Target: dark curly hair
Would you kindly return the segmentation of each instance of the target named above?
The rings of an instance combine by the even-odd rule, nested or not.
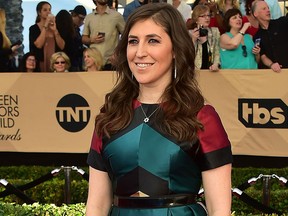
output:
[[[231,17],[236,15],[239,14],[242,18],[242,14],[240,10],[235,8],[231,9],[230,9],[227,11],[226,12],[224,16],[223,22],[226,32],[229,32],[231,28],[230,23],[229,25],[229,21]]]

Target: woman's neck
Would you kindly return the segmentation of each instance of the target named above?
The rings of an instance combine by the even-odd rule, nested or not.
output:
[[[139,96],[136,98],[142,103],[151,104],[155,104],[163,102],[161,98],[164,90],[163,91],[159,91],[151,89],[146,88],[142,89],[140,87]]]
[[[93,72],[98,71],[96,67],[96,65],[94,65],[92,66],[88,68],[87,67],[87,72]]]
[[[240,29],[231,28],[230,31],[230,33],[234,36],[238,34],[240,30]]]

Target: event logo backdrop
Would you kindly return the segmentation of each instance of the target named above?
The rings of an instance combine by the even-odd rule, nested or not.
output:
[[[64,130],[71,132],[78,132],[82,130],[86,127],[89,122],[91,115],[91,113],[88,102],[81,96],[77,94],[69,94],[60,99],[60,100],[57,105],[56,112],[56,117],[59,124]]]
[[[112,89],[116,79],[115,72],[106,72],[88,73],[83,72],[75,73],[0,73],[0,152],[31,152],[88,153],[94,128],[95,118],[104,102],[105,95]],[[212,73],[207,70],[201,70],[197,74],[201,90],[207,102],[216,108],[232,145],[232,151],[234,155],[246,155],[267,156],[288,157],[288,135],[287,118],[288,89],[284,87],[288,84],[288,69],[284,69],[279,73],[274,73],[270,70],[222,70],[216,73]]]
[[[245,127],[250,128],[288,128],[288,112],[287,105],[280,99],[242,99],[242,98],[238,100],[238,117],[240,121]]]

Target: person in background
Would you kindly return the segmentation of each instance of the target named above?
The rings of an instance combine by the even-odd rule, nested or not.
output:
[[[196,80],[194,68],[194,63],[195,52],[193,44],[180,12],[171,5],[166,3],[157,3],[142,6],[135,10],[129,17],[124,31],[115,52],[115,63],[118,80],[111,92],[106,95],[104,104],[96,118],[95,128],[87,161],[89,165],[89,189],[86,210],[86,216],[98,215],[153,216],[165,216],[169,215],[184,216],[205,216],[209,215],[230,216],[231,200],[231,165],[232,159],[231,146],[218,114],[212,106],[205,104]],[[196,202],[195,198],[203,182],[208,214],[203,205]]]
[[[270,10],[267,3],[264,1],[255,0],[252,4],[252,13],[258,21],[260,26],[258,32],[254,36],[254,40],[261,39],[260,45],[261,49],[261,60],[263,64],[259,66],[262,68],[271,68],[275,72],[280,72],[282,68],[288,68],[288,45],[287,41],[288,35],[288,17],[284,16],[279,18],[275,20],[271,20],[270,14]]]
[[[193,42],[196,50],[195,65],[196,69],[208,69],[211,71],[218,71],[220,63],[219,43],[220,35],[219,29],[216,27],[209,27],[210,21],[211,16],[209,7],[205,5],[197,5],[194,9],[192,15],[192,22],[195,24],[191,28],[190,32],[192,37]]]
[[[77,5],[73,10],[70,10],[74,26],[75,32],[74,44],[76,47],[75,59],[72,61],[71,59],[71,71],[82,71],[83,61],[83,53],[84,47],[82,41],[82,36],[80,32],[80,27],[84,24],[84,20],[87,14],[85,7],[81,5]]]
[[[35,54],[31,52],[28,52],[24,54],[20,61],[19,68],[19,72],[40,72],[39,62],[37,61],[36,56]]]
[[[85,20],[84,27],[82,35],[82,42],[90,47],[96,47],[100,52],[103,57],[104,61],[104,65],[103,70],[113,70],[111,63],[115,47],[117,46],[119,40],[119,36],[123,31],[125,23],[123,16],[118,12],[114,10],[109,8],[107,4],[109,0],[96,0],[96,4],[97,6],[95,10],[91,13],[87,15]]]
[[[252,25],[247,29],[246,33],[251,35],[253,37],[255,35],[259,28],[259,23],[257,19],[251,14],[251,10],[252,4],[254,0],[249,0],[245,1],[245,14],[247,15],[243,16],[243,24],[247,22],[248,22]]]
[[[50,68],[52,72],[69,72],[69,69],[71,65],[69,57],[63,52],[55,52],[51,57],[50,64]]]
[[[168,3],[170,4],[178,10],[182,15],[185,22],[190,18],[191,18],[192,9],[190,5],[189,5],[183,0],[169,0]]]
[[[102,70],[103,64],[103,58],[100,52],[95,48],[86,48],[83,53],[85,66],[85,71],[89,72],[93,72]]]
[[[238,0],[217,0],[217,3],[220,14],[224,17],[225,13],[230,9],[236,8],[234,9],[239,9],[239,4]]]
[[[51,4],[46,1],[42,1],[37,4],[36,10],[37,14],[36,23],[29,28],[29,44],[30,52],[36,53],[37,61],[39,59],[41,72],[48,72],[50,69],[50,59],[53,53],[63,50],[65,47],[65,42],[59,33],[56,25],[55,18],[51,13]]]
[[[275,0],[265,0],[265,1],[269,7],[270,11],[271,19],[277,19],[283,16],[283,14],[280,7],[279,2],[281,1]],[[240,9],[242,14],[245,14],[245,10],[246,10],[245,6],[246,4],[246,0],[242,0],[238,1],[240,2]]]
[[[251,26],[249,22],[242,24],[242,15],[239,9],[229,9],[225,14],[224,19],[224,23],[226,27],[227,31],[226,33],[221,35],[220,40],[220,44],[221,50],[220,48],[221,69],[257,69],[258,67],[257,62],[261,61],[260,60],[260,49],[259,45],[255,45],[250,34],[246,34],[247,29]]]
[[[207,5],[210,9],[211,16],[210,21],[209,27],[216,27],[219,29],[220,33],[221,34],[225,32],[223,22],[223,17],[220,13],[217,3],[214,1],[202,0],[196,0],[193,4],[192,8],[192,12],[196,6],[199,5]],[[193,25],[193,23],[192,19],[188,19],[186,23],[187,28],[190,29],[191,29],[191,25]]]
[[[6,15],[5,10],[0,8],[0,72],[10,72],[11,67],[10,69],[9,63],[12,56],[17,54],[17,52],[18,48],[22,45],[19,44],[11,45],[11,42],[6,33]]]
[[[148,0],[134,0],[132,1],[124,7],[124,8],[123,16],[126,23],[127,20],[129,15],[137,8],[148,3],[150,1]]]
[[[76,43],[74,43],[76,39],[76,34],[73,21],[71,16],[69,12],[66,10],[60,10],[57,14],[55,18],[56,24],[60,35],[63,39],[65,42],[65,46],[63,50],[65,53],[69,58],[71,62],[75,62],[77,57],[78,47]],[[68,69],[70,70],[68,71],[77,71],[77,68],[72,67]]]

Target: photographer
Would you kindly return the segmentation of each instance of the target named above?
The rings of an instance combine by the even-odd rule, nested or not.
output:
[[[208,69],[211,71],[218,71],[219,69],[220,58],[219,55],[219,43],[220,33],[218,27],[209,27],[211,16],[209,7],[205,5],[197,5],[194,9],[192,15],[192,24],[190,32],[195,48],[196,54],[195,61],[195,65],[196,69]]]

